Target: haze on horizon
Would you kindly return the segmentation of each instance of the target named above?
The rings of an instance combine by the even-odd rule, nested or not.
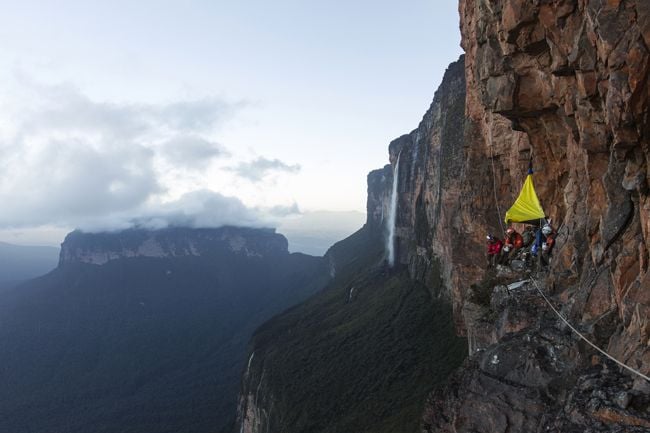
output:
[[[332,2],[319,4],[288,0],[271,3],[254,0],[238,2],[114,1],[101,4],[68,0],[56,3],[28,1],[5,3],[0,21],[0,110],[0,199],[5,205],[0,216],[0,241],[29,244],[58,244],[65,232],[78,227],[90,230],[117,229],[137,224],[157,228],[171,223],[192,226],[231,224],[286,226],[297,213],[319,211],[365,211],[367,173],[386,164],[388,141],[415,128],[429,104],[447,65],[461,54],[456,2],[414,1],[404,5],[385,1]]]

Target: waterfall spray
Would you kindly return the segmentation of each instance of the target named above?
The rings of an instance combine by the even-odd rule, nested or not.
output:
[[[390,205],[388,219],[388,236],[386,242],[387,243],[386,248],[388,252],[388,264],[392,267],[395,261],[395,230],[398,199],[398,194],[399,166],[401,151],[399,152],[394,170]]]

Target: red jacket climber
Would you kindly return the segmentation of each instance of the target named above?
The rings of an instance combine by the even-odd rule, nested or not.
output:
[[[507,249],[518,249],[522,248],[524,243],[522,235],[512,228],[508,228],[505,233],[506,234],[505,241],[505,246],[510,247]]]
[[[503,245],[503,243],[501,240],[490,235],[488,235],[487,238],[487,254],[490,255],[496,255],[500,253]]]
[[[487,235],[487,244],[488,266],[495,267],[499,259],[503,244],[501,240],[492,236],[493,235]]]

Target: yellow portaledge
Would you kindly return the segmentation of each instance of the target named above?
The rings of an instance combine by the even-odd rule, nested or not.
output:
[[[533,183],[532,174],[528,174],[521,191],[515,202],[510,209],[506,212],[505,221],[507,224],[512,223],[533,222],[541,219],[546,216],[537,196]]]

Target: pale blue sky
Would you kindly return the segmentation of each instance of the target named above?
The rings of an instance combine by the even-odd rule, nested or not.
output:
[[[0,197],[6,202],[32,193],[35,175],[62,178],[39,191],[42,196],[57,198],[66,187],[66,211],[56,210],[48,221],[49,209],[37,199],[0,220],[0,229],[27,230],[40,225],[70,227],[101,225],[101,217],[152,214],[152,209],[198,189],[239,198],[246,206],[261,209],[298,206],[300,210],[365,210],[367,172],[386,164],[388,141],[416,127],[432,98],[447,65],[460,56],[457,1],[280,1],[38,1],[3,2],[0,26],[0,108],[7,114],[0,122],[0,151],[12,156],[12,173],[0,174]],[[61,173],[71,164],[96,164],[100,159],[108,160],[104,171],[82,170],[79,176],[98,171],[98,186],[106,175],[106,201],[118,203],[101,216],[83,206],[92,187],[73,189],[84,178]],[[66,147],[54,158],[62,164],[56,172],[38,156],[54,146]],[[141,172],[121,182],[135,158],[135,165],[147,168],[150,178],[143,180]],[[190,143],[191,156],[163,150]],[[75,156],[86,145],[97,153],[81,160]],[[265,169],[256,176],[245,177],[256,168]],[[190,163],[205,154],[205,163]],[[213,119],[205,124],[191,119]],[[125,197],[123,191],[140,191]],[[115,171],[110,164],[127,168]]]

